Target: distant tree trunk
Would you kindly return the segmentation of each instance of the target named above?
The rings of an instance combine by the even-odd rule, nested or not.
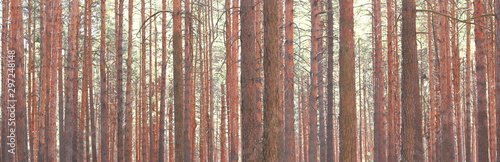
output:
[[[334,105],[334,96],[333,91],[334,87],[333,72],[334,61],[333,54],[333,39],[334,41],[333,34],[333,7],[332,0],[327,0],[327,43],[328,64],[327,67],[327,121],[326,119],[327,125],[326,133],[327,143],[327,161],[334,161],[336,156],[334,140],[334,125],[333,127],[334,121],[333,117],[334,113],[333,107]]]
[[[241,20],[241,44],[243,45],[241,51],[241,105],[242,135],[242,158],[246,161],[263,161],[262,152],[262,146],[260,142],[262,139],[262,114],[261,110],[257,105],[259,99],[260,101],[260,93],[256,86],[259,81],[258,65],[258,59],[256,56],[256,45],[255,19],[254,0],[242,0],[240,12]]]
[[[309,156],[308,161],[313,162],[318,161],[317,157],[318,137],[317,113],[318,109],[318,73],[318,61],[319,63],[318,55],[319,51],[320,27],[320,14],[319,16],[320,8],[320,0],[310,0],[312,13],[311,11],[311,27],[312,25],[311,34],[311,49],[310,56],[311,66],[310,85],[309,108],[309,134],[308,138],[309,142],[308,155]]]
[[[8,130],[15,129],[15,150],[16,161],[29,161],[29,156],[27,138],[27,128],[28,126],[26,114],[26,90],[24,60],[24,49],[23,22],[22,1],[18,0],[11,0],[10,9],[10,36],[7,54],[11,56],[7,56],[8,60],[12,60],[13,62],[7,61],[9,62],[4,68],[9,69],[7,74],[9,79],[14,79],[8,83],[13,83],[14,87],[8,86],[9,100],[16,100],[14,101],[8,101],[8,106],[1,111],[10,111],[12,114],[12,108],[15,112],[15,124]],[[2,143],[3,147],[7,147],[8,143]],[[4,136],[1,138],[8,138],[10,137]],[[10,77],[12,73],[15,77]],[[8,120],[8,118],[3,118],[3,120]],[[8,147],[5,149],[13,149]],[[56,10],[61,8],[55,8]],[[1,47],[5,49],[5,46]],[[11,68],[14,71],[10,71]],[[14,96],[10,96],[12,93]],[[3,131],[7,131],[5,128]],[[55,54],[60,54],[60,52]]]
[[[488,161],[488,151],[489,145],[488,138],[488,127],[487,108],[486,91],[487,93],[486,80],[486,67],[485,52],[487,44],[486,43],[484,30],[485,22],[484,18],[479,18],[474,20],[475,26],[474,32],[476,49],[475,53],[476,69],[476,80],[477,102],[477,112],[476,125],[477,135],[476,139],[477,145],[477,156],[479,161]],[[474,17],[482,15],[485,13],[484,0],[474,0]]]
[[[284,88],[285,93],[284,96],[284,100],[285,122],[284,120],[285,130],[284,134],[285,136],[285,157],[284,161],[296,161],[296,157],[295,150],[296,150],[295,143],[295,130],[294,91],[294,54],[293,41],[294,43],[293,34],[294,22],[293,18],[294,14],[293,9],[294,4],[293,0],[285,0],[285,48],[285,73]]]
[[[184,32],[185,38],[184,44],[185,50],[185,57],[184,61],[185,63],[184,88],[185,86],[184,95],[184,122],[185,136],[183,137],[184,147],[184,153],[185,161],[191,161],[195,160],[195,149],[196,151],[195,142],[195,130],[196,126],[195,113],[195,96],[194,81],[191,79],[193,75],[193,69],[194,69],[192,64],[193,60],[192,44],[193,40],[191,16],[191,4],[190,0],[185,0],[184,3],[185,13],[186,11],[185,18]]]
[[[239,157],[240,144],[239,143],[239,112],[238,77],[238,53],[239,45],[238,47],[239,29],[239,19],[238,15],[239,9],[239,0],[232,0],[232,8],[230,13],[231,15],[231,39],[229,40],[231,45],[231,53],[227,53],[226,60],[226,68],[227,70],[226,75],[227,93],[229,117],[228,116],[229,121],[234,121],[229,124],[229,139],[230,147],[229,157],[230,161],[238,161]]]
[[[165,110],[166,102],[165,104],[166,92],[166,78],[167,56],[167,38],[166,34],[167,30],[166,23],[166,16],[167,16],[165,12],[163,12],[162,14],[161,27],[162,25],[161,31],[162,29],[161,38],[162,43],[161,46],[162,57],[161,68],[160,93],[160,109],[159,114],[160,112],[159,118],[160,116],[159,125],[159,162],[164,162],[165,158]],[[166,10],[166,0],[162,0],[162,10]]]
[[[180,0],[173,0],[173,58],[174,68],[173,72],[174,80],[174,98],[175,120],[175,160],[178,162],[184,162],[185,156],[189,156],[183,154],[184,146],[182,140],[184,136],[184,124],[183,119],[184,115],[183,92],[183,83],[182,75],[183,77],[182,62],[182,40],[181,17],[181,4]]]
[[[124,94],[123,93],[123,20],[124,0],[116,0],[117,8],[115,10],[115,31],[116,38],[115,36],[116,64],[117,77],[116,84],[116,108],[118,112],[117,117],[118,126],[117,135],[117,148],[118,150],[117,157],[119,161],[123,161],[125,154],[124,140],[125,136],[124,131],[124,119],[125,107],[123,103]],[[106,85],[102,85],[105,79],[101,79],[101,108],[107,108],[106,100],[107,94],[107,89]],[[105,73],[105,46],[104,42],[101,42],[101,71],[101,77],[105,77],[102,73],[106,74]],[[105,39],[105,35],[101,34],[101,41]],[[103,21],[100,25],[105,25]]]
[[[133,8],[133,0],[129,0],[128,9],[128,27],[127,50],[127,71],[126,73],[127,77],[125,97],[126,97],[125,107],[126,111],[125,118],[125,131],[126,135],[124,135],[124,161],[127,162],[131,162],[132,160],[132,124],[133,120],[132,115],[132,104],[133,100],[132,95],[132,80],[131,76],[132,64],[132,30]],[[166,47],[166,45],[162,45],[162,49]]]
[[[456,158],[459,161],[463,161],[462,156],[463,158],[463,149],[462,140],[463,142],[462,133],[462,129],[463,125],[462,120],[462,110],[460,102],[461,102],[461,87],[460,79],[461,81],[460,70],[461,65],[460,61],[459,39],[458,26],[456,21],[452,21],[451,30],[452,37],[451,38],[452,65],[453,83],[453,90],[454,114],[452,111],[452,115],[454,115],[454,123],[452,123],[452,128],[454,125],[455,129],[456,141],[457,150],[456,148],[457,153]],[[452,5],[451,6],[451,14],[454,18],[457,14],[456,10],[457,6],[457,1],[451,1]],[[455,138],[451,138],[451,141],[454,142]],[[451,129],[452,134],[454,129]]]
[[[220,161],[222,162],[226,162],[228,161],[227,156],[227,148],[226,143],[227,145],[227,138],[226,140],[227,134],[227,124],[226,119],[227,115],[226,102],[225,93],[225,89],[224,84],[221,84],[221,118],[220,132]]]
[[[387,142],[387,130],[384,124],[387,122],[386,115],[386,111],[384,107],[385,103],[384,102],[384,76],[382,48],[382,35],[381,4],[380,0],[372,0],[372,11],[373,9],[372,23],[373,41],[372,39],[373,47],[373,57],[374,81],[374,91],[373,95],[374,99],[374,113],[375,111],[374,120],[374,160],[377,161],[387,161],[387,151],[388,147]]]
[[[424,161],[423,146],[422,123],[422,113],[419,80],[414,78],[419,78],[418,58],[416,36],[416,7],[415,0],[403,0],[402,13],[403,20],[402,21],[402,83],[401,89],[402,95],[402,141],[402,148],[401,152],[403,161]]]
[[[278,161],[279,139],[283,137],[283,131],[280,131],[283,126],[283,121],[282,116],[279,116],[280,112],[279,111],[283,101],[278,100],[280,98],[279,94],[281,90],[279,78],[280,55],[279,48],[279,32],[278,5],[277,0],[269,0],[264,2],[263,14],[264,20],[263,22],[264,26],[264,90],[264,114],[263,119],[264,123],[263,132],[263,161],[270,162],[274,162]]]
[[[69,14],[70,12],[70,22],[68,26],[68,45],[69,49],[67,59],[66,73],[65,92],[66,101],[65,112],[64,117],[65,115],[64,133],[62,142],[61,157],[61,161],[77,161],[78,147],[77,149],[78,129],[77,121],[78,115],[78,67],[79,37],[80,21],[79,0],[72,0],[70,3]]]
[[[466,115],[465,124],[465,159],[466,162],[471,162],[473,158],[472,137],[473,135],[471,117],[472,104],[471,91],[471,75],[472,63],[470,55],[471,53],[471,38],[470,40],[471,32],[471,26],[470,24],[466,24],[466,84],[465,88],[466,88],[465,94],[466,98],[465,106],[465,117]],[[471,8],[470,4],[470,0],[466,0],[467,6],[467,8]],[[470,15],[470,10],[467,10],[466,14],[468,18],[472,15]]]

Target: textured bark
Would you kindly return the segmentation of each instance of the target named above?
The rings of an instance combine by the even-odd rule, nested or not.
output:
[[[77,161],[77,155],[78,151],[77,147],[78,127],[77,123],[78,113],[78,64],[79,38],[80,21],[79,0],[72,0],[70,3],[70,23],[68,27],[68,44],[69,50],[67,58],[66,74],[65,91],[66,102],[65,111],[65,119],[63,140],[61,142],[62,149],[61,150],[61,161]]]
[[[485,21],[482,17],[474,21],[476,25],[474,29],[475,41],[476,49],[475,53],[476,71],[476,79],[477,107],[476,130],[477,135],[476,139],[477,145],[477,157],[479,161],[488,161],[488,151],[489,145],[488,138],[488,127],[487,108],[486,89],[487,91],[486,82],[486,56],[485,52],[487,45],[485,41],[485,35],[484,30]],[[485,13],[484,0],[474,0],[474,16],[479,16]]]
[[[239,157],[240,148],[239,135],[239,107],[238,78],[238,53],[239,45],[238,47],[239,29],[239,19],[238,15],[239,9],[239,0],[232,0],[231,19],[231,36],[230,42],[231,46],[231,53],[227,53],[226,60],[226,75],[227,93],[229,117],[228,117],[230,121],[234,121],[229,124],[229,138],[230,148],[229,157],[230,161],[238,161]]]
[[[495,20],[495,62],[496,66],[495,71],[496,76],[495,77],[495,87],[496,115],[496,123],[497,125],[496,130],[497,142],[496,140],[497,148],[496,152],[495,152],[497,159],[500,157],[500,150],[498,150],[499,147],[500,148],[500,100],[500,1],[496,0],[494,4]]]
[[[125,152],[124,141],[125,136],[124,129],[124,114],[126,110],[123,101],[124,97],[123,90],[123,20],[124,0],[116,0],[115,3],[116,4],[115,9],[115,39],[116,69],[116,99],[117,119],[118,126],[117,131],[117,157],[119,161],[124,161]],[[101,53],[100,59],[101,67],[101,77],[106,77],[102,73],[106,74],[104,66],[106,65],[105,60],[105,42],[101,42]],[[101,79],[101,108],[107,108],[106,100],[107,96],[107,87],[103,87],[102,83],[105,82],[105,79]],[[105,41],[105,35],[101,34],[101,41],[104,39]],[[104,25],[101,21],[101,25]],[[100,29],[105,29],[104,27]]]
[[[8,108],[11,114],[13,112],[8,107],[14,107],[15,115],[15,125],[9,128],[9,130],[13,128],[15,129],[15,159],[18,161],[29,161],[29,156],[27,138],[27,128],[28,126],[26,112],[26,90],[24,60],[24,50],[23,22],[22,7],[22,1],[18,0],[10,0],[10,22],[9,33],[8,53],[14,53],[13,62],[9,62],[4,68],[9,68],[14,64],[13,71],[8,72],[9,79],[13,79],[13,82],[8,82],[14,84],[14,92],[8,90],[9,100],[16,100],[14,101],[7,101],[9,106],[2,111],[7,111]],[[14,78],[10,77],[10,73],[14,75]],[[7,146],[7,144],[3,142],[3,147]],[[8,120],[8,118],[3,118],[3,120]],[[7,138],[5,135],[1,138]],[[14,96],[9,96],[13,93]],[[55,8],[56,10],[61,8]],[[59,18],[59,24],[61,22]],[[6,132],[6,129],[2,130]]]
[[[373,41],[372,39],[373,47],[373,54],[374,84],[374,90],[373,94],[374,100],[374,149],[374,161],[387,161],[387,148],[388,150],[386,130],[387,131],[385,126],[386,120],[386,111],[384,107],[385,103],[384,102],[384,75],[383,65],[382,46],[382,32],[381,28],[382,24],[381,13],[381,4],[380,0],[372,0],[372,8],[373,12],[372,23]]]
[[[7,147],[6,143],[8,143],[8,138],[5,138],[9,135],[8,131],[3,130],[9,130],[8,120],[4,120],[9,118],[9,114],[8,111],[2,111],[2,133],[1,140],[2,145],[0,145],[2,157],[0,157],[0,160],[5,161],[10,161],[14,160],[14,156],[8,152],[8,149],[4,149]],[[9,31],[8,30],[10,24],[3,20],[9,18],[10,0],[2,0],[2,18],[6,18],[2,20],[2,26],[1,31],[2,29],[1,40],[8,40]],[[7,63],[8,65],[7,59],[2,59],[2,87],[8,87],[8,80],[4,78],[8,78],[7,71]],[[2,88],[2,108],[8,106],[8,97],[7,92],[8,94],[8,89]],[[7,57],[8,45],[8,41],[1,41],[2,52],[1,55],[3,57]],[[41,90],[45,90],[45,85],[44,87],[43,84]],[[41,125],[45,124],[42,120]],[[46,79],[42,77],[42,81]],[[41,14],[41,19],[44,18]],[[43,136],[40,137],[44,140]],[[44,114],[40,114],[41,116]],[[41,97],[44,98],[46,97]],[[45,102],[40,102],[43,103]]]
[[[260,142],[262,139],[262,111],[257,104],[260,99],[260,95],[259,91],[256,87],[260,77],[258,71],[258,59],[256,56],[256,46],[255,17],[254,0],[241,0],[240,17],[241,15],[241,44],[245,46],[241,46],[241,106],[240,110],[242,115],[241,117],[242,123],[242,158],[246,161],[263,161],[262,146]]]
[[[402,94],[402,144],[402,161],[424,161],[422,126],[422,113],[419,80],[414,78],[419,78],[419,73],[416,36],[416,7],[415,0],[403,0],[402,13],[403,20],[402,21],[402,86],[401,90]]]
[[[388,130],[388,161],[395,161],[399,158],[397,152],[397,147],[396,142],[397,138],[396,121],[396,114],[399,108],[398,105],[399,101],[397,97],[397,78],[399,75],[399,69],[396,65],[397,60],[396,45],[396,35],[395,30],[396,26],[394,22],[396,13],[395,12],[395,4],[394,0],[387,0],[387,56],[388,64],[387,62],[388,73],[387,77],[388,85],[388,90],[387,94],[388,98],[388,106],[387,110],[388,116],[388,120],[387,124]]]
[[[174,80],[174,94],[175,128],[175,160],[178,162],[184,162],[185,156],[189,156],[183,154],[184,146],[182,140],[184,136],[184,123],[183,119],[184,115],[183,92],[183,87],[182,78],[183,74],[182,63],[182,40],[181,17],[181,4],[180,0],[173,0],[173,60],[174,68],[173,72]]]
[[[311,67],[310,84],[309,107],[309,134],[308,138],[309,142],[308,155],[308,161],[313,162],[318,160],[317,158],[318,138],[317,111],[318,111],[318,66],[319,58],[318,60],[320,31],[319,27],[320,23],[320,14],[319,16],[320,8],[320,0],[311,0],[310,3],[312,12],[311,13],[311,44],[310,61]]]
[[[192,80],[193,74],[193,57],[192,42],[193,38],[192,34],[191,11],[191,4],[190,0],[186,0],[184,3],[184,8],[186,13],[185,20],[185,27],[184,31],[185,39],[184,43],[185,51],[185,63],[184,88],[185,86],[184,95],[184,122],[185,136],[183,137],[184,147],[184,153],[185,161],[193,161],[195,158],[195,130],[196,126],[195,115],[195,100],[194,81]]]
[[[356,158],[356,132],[357,128],[356,123],[356,104],[355,79],[354,44],[353,29],[354,25],[353,16],[353,0],[341,0],[339,9],[340,17],[339,21],[340,29],[340,49],[339,53],[340,73],[339,83],[340,89],[340,114],[339,118],[340,130],[340,161],[354,161]]]
[[[293,38],[294,26],[293,22],[294,14],[293,8],[294,4],[293,0],[285,0],[285,49],[285,66],[284,95],[284,106],[285,116],[284,121],[285,133],[284,131],[285,139],[285,156],[284,161],[296,161],[296,156],[295,152],[296,148],[295,145],[296,141],[295,128],[294,93],[294,50],[293,46],[294,40]]]
[[[270,162],[274,162],[278,161],[279,149],[279,138],[283,138],[283,119],[279,111],[282,106],[282,102],[279,100],[280,96],[279,94],[281,90],[278,70],[280,65],[279,39],[279,35],[278,0],[268,0],[263,3],[264,31],[264,94],[264,111],[263,109],[264,114],[263,119],[264,123],[263,132],[263,161]]]
[[[109,136],[108,123],[109,118],[108,109],[110,108],[102,107],[101,108],[101,122],[100,126],[101,132],[100,130],[101,136],[101,145],[100,149],[101,153],[101,160],[104,161],[109,161],[110,154],[109,150],[110,148],[108,140]],[[101,46],[100,48],[102,51],[101,55],[106,52],[105,51],[106,46],[105,41],[106,37],[105,36],[106,30],[102,30],[107,28],[106,27],[106,0],[102,0],[100,1],[101,9],[101,15],[100,13],[101,21]],[[105,65],[104,58],[103,56],[99,62],[103,62],[100,68],[101,76],[101,87],[105,87],[107,83],[106,78],[106,74],[105,69],[103,65]],[[101,98],[101,100],[106,100],[106,98]],[[87,44],[87,45],[91,46],[91,44]]]
[[[132,143],[132,124],[133,120],[132,115],[132,104],[133,100],[132,95],[132,72],[131,74],[132,68],[132,41],[133,43],[132,34],[132,30],[133,8],[133,0],[128,0],[128,21],[127,56],[127,62],[126,60],[127,67],[127,71],[126,73],[127,77],[125,97],[126,97],[125,106],[125,126],[124,131],[127,135],[124,135],[124,162],[131,162],[133,154],[132,153],[133,146]],[[162,44],[162,50],[167,46]],[[166,60],[162,56],[162,61]],[[161,28],[164,28],[163,24]],[[164,95],[161,97],[164,98]],[[165,16],[165,12],[164,14],[163,16]],[[162,88],[165,89],[165,87]]]

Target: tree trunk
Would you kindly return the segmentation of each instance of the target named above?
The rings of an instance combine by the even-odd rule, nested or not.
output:
[[[486,69],[485,50],[487,45],[485,41],[485,35],[484,31],[485,21],[482,17],[473,21],[476,23],[474,31],[476,49],[475,53],[476,69],[476,80],[477,102],[477,115],[476,122],[477,135],[476,139],[477,145],[477,156],[479,161],[488,161],[488,157],[489,155],[488,151],[489,145],[488,138],[488,127],[487,108],[486,91],[487,93],[486,80]],[[484,0],[474,0],[474,17],[479,16],[485,14]]]
[[[225,89],[224,84],[221,84],[221,118],[220,132],[220,161],[222,162],[226,162],[228,161],[227,156],[227,148],[226,143],[227,145],[227,138],[226,140],[227,134],[227,124],[226,119],[227,115],[226,102],[225,93]]]
[[[283,137],[283,132],[281,128],[283,128],[283,121],[282,116],[279,116],[280,112],[278,112],[282,106],[282,102],[278,99],[280,98],[279,94],[281,90],[279,76],[279,71],[277,71],[280,65],[279,38],[279,30],[278,5],[277,0],[264,1],[263,7],[264,25],[264,91],[264,115],[263,119],[264,123],[263,136],[263,161],[270,162],[274,162],[278,161],[279,139]]]
[[[231,37],[230,41],[231,47],[231,53],[227,53],[226,60],[226,75],[227,93],[229,116],[229,121],[234,121],[229,124],[229,138],[230,148],[229,157],[230,161],[238,161],[239,157],[240,144],[239,143],[239,110],[238,77],[238,42],[239,34],[238,26],[239,20],[238,16],[239,8],[239,0],[232,0],[232,8],[230,13],[231,14]]]
[[[293,45],[294,41],[293,36],[294,29],[293,31],[294,24],[293,20],[294,16],[293,8],[294,4],[293,0],[285,0],[285,65],[284,96],[284,100],[285,122],[284,120],[285,128],[285,153],[285,157],[284,161],[296,161],[296,157],[295,150],[296,150],[295,143],[295,129],[294,96],[294,50]]]
[[[132,41],[133,43],[132,34],[132,30],[133,8],[133,0],[129,0],[128,9],[128,20],[129,20],[128,24],[127,53],[127,73],[126,71],[127,79],[125,97],[126,97],[125,108],[125,131],[126,135],[124,135],[124,162],[132,162],[132,146],[133,148],[132,141],[132,124],[133,120],[132,115],[132,104],[133,100],[132,95],[132,80],[131,76],[132,64]],[[163,43],[162,49],[167,46]],[[166,60],[162,56],[162,61]],[[163,24],[161,28],[164,28]],[[164,95],[161,96],[164,98]],[[164,14],[163,16],[165,16],[165,12]],[[162,88],[165,89],[165,87]]]
[[[62,149],[61,150],[61,161],[77,161],[78,147],[77,149],[78,129],[77,121],[78,113],[78,66],[79,38],[80,21],[79,0],[72,0],[70,3],[70,23],[68,27],[68,44],[69,50],[67,58],[66,74],[65,91],[66,102],[65,111],[65,119],[63,140],[61,142]]]
[[[187,155],[183,155],[184,146],[182,140],[184,136],[184,124],[183,119],[184,115],[183,92],[183,83],[182,77],[183,73],[182,66],[182,40],[181,17],[181,7],[180,0],[174,0],[173,3],[173,56],[174,68],[173,72],[174,80],[174,94],[175,128],[175,160],[178,162],[183,162]]]
[[[241,46],[241,98],[242,102],[241,103],[242,135],[242,158],[246,161],[262,161],[262,146],[260,142],[262,137],[262,113],[260,107],[257,106],[257,103],[260,98],[260,93],[256,86],[258,82],[260,82],[259,78],[258,67],[258,58],[256,58],[256,41],[255,22],[254,0],[242,0],[240,12],[241,20],[241,44],[245,46]]]
[[[353,0],[341,0],[339,9],[340,17],[339,21],[340,37],[340,49],[339,53],[340,73],[339,83],[340,89],[340,114],[339,118],[340,130],[340,161],[354,161],[356,158],[356,132],[357,128],[356,123],[356,100],[355,83],[354,44],[353,29],[354,25],[353,16]]]
[[[372,8],[373,12],[372,21],[372,29],[373,35],[372,39],[373,47],[373,57],[374,81],[374,90],[373,94],[374,100],[374,149],[374,160],[379,161],[387,161],[387,149],[388,149],[386,132],[387,130],[385,126],[386,120],[386,111],[384,107],[384,77],[382,49],[382,33],[381,29],[382,24],[381,15],[381,4],[380,0],[372,0]]]
[[[117,136],[117,148],[118,150],[117,157],[119,161],[123,161],[125,154],[124,140],[125,136],[124,131],[124,119],[125,107],[123,103],[124,94],[123,93],[123,20],[124,0],[116,0],[117,8],[115,10],[115,36],[116,64],[117,75],[116,86],[116,108],[118,109],[117,118],[118,125]],[[102,85],[105,79],[101,79],[101,108],[106,108],[108,107],[106,103],[107,92],[106,85]],[[101,73],[101,77],[105,77],[102,73],[106,74],[105,73],[105,46],[104,42],[101,42]],[[105,40],[105,33],[104,36],[101,32],[101,41]],[[103,21],[100,25],[105,25]],[[100,29],[105,29],[104,27]]]
[[[308,138],[309,142],[308,155],[309,156],[308,161],[312,162],[317,161],[318,133],[317,117],[318,105],[318,61],[319,63],[318,55],[319,51],[320,27],[320,14],[319,16],[320,8],[320,0],[311,0],[310,3],[312,11],[311,14],[311,24],[312,28],[311,39],[311,51],[310,55],[311,65],[310,89],[309,104],[309,134]]]
[[[401,88],[402,96],[402,148],[401,152],[403,161],[423,161],[424,159],[423,149],[422,120],[422,113],[419,80],[414,78],[419,78],[419,73],[416,36],[416,9],[415,0],[403,0],[402,13],[403,18],[402,23],[402,84]]]

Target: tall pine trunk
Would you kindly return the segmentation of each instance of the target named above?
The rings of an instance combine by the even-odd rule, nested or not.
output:
[[[417,50],[416,27],[416,7],[415,0],[403,0],[402,13],[403,18],[402,23],[402,84],[401,88],[402,96],[402,142],[402,148],[401,152],[403,161],[424,161],[423,146],[422,123],[422,113],[419,80],[414,78],[419,78],[418,55]]]

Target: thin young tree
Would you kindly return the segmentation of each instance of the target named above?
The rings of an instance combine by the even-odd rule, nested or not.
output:
[[[334,121],[333,116],[334,112],[333,107],[334,103],[333,84],[334,86],[333,73],[333,66],[334,62],[333,53],[333,15],[333,7],[332,0],[327,0],[327,52],[328,56],[327,71],[327,124],[327,137],[326,135],[327,141],[327,161],[334,161],[335,154],[334,133],[333,129],[334,129],[333,123]]]
[[[416,26],[416,7],[415,0],[403,0],[402,9],[402,55],[402,84],[401,88],[402,96],[402,148],[401,152],[403,161],[424,161],[422,126],[422,113],[419,80],[414,78],[419,78],[418,56],[417,49]]]
[[[160,109],[159,114],[160,112],[159,118],[160,116],[159,125],[159,161],[162,162],[165,160],[165,142],[164,144],[165,138],[165,109],[166,103],[165,99],[166,95],[166,78],[167,56],[167,43],[166,30],[167,32],[166,23],[166,12],[162,12],[161,27],[162,25],[161,32],[162,30],[161,36],[161,40],[162,42],[161,47],[162,59],[161,63],[160,96]],[[162,10],[166,11],[166,0],[162,0]]]
[[[356,158],[356,132],[357,128],[356,123],[356,99],[355,84],[354,39],[354,35],[353,30],[354,26],[353,15],[353,0],[341,0],[339,10],[340,15],[339,24],[340,37],[339,42],[339,54],[340,76],[339,80],[340,94],[340,112],[339,116],[340,132],[340,161],[354,161]]]

